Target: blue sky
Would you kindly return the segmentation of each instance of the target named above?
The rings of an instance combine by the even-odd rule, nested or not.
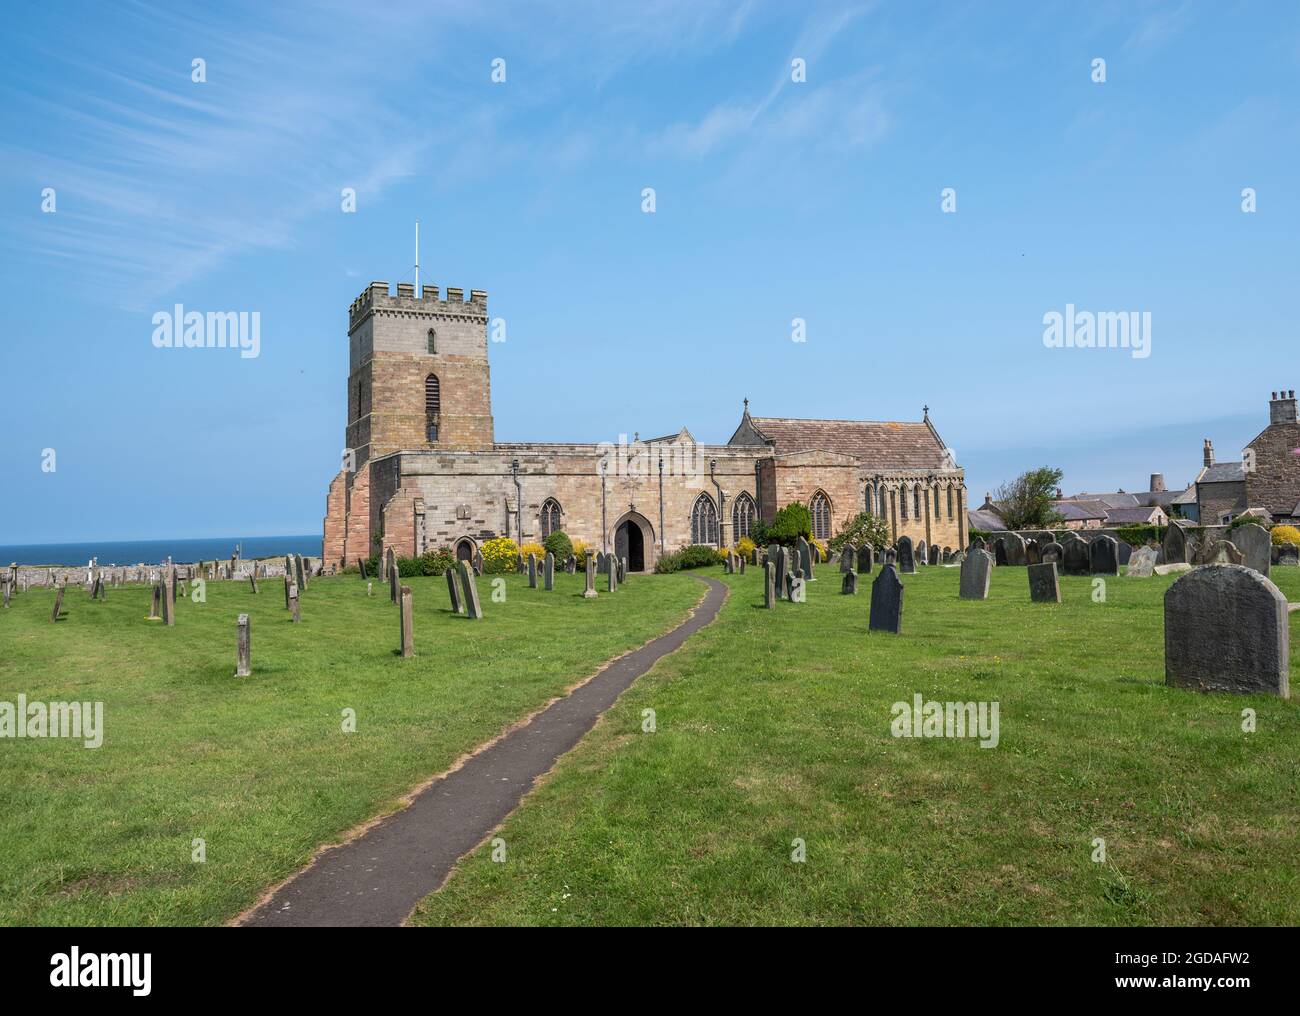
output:
[[[726,441],[748,396],[757,415],[916,420],[924,404],[966,471],[972,501],[1029,466],[1060,465],[1068,491],[1141,488],[1153,470],[1180,486],[1196,474],[1204,436],[1228,459],[1265,425],[1269,391],[1299,385],[1294,310],[1300,230],[1300,7],[1292,3],[725,3],[652,0],[648,3],[295,5],[20,4],[7,7],[7,60],[0,67],[0,240],[7,280],[0,543],[315,532],[345,432],[346,308],[370,280],[411,277],[414,219],[421,219],[424,280],[488,291],[491,316],[505,318],[507,340],[490,348],[497,439],[598,441],[689,428],[700,440]],[[154,349],[152,315],[179,302],[189,309],[259,311],[262,354]],[[1151,352],[1045,348],[1042,316],[1069,303],[1083,310],[1151,312]],[[356,188],[357,212],[340,211],[342,188]],[[956,189],[956,213],[941,211],[941,190]],[[793,318],[806,320],[807,342],[791,342]],[[644,187],[656,189],[655,214],[641,212]],[[1255,188],[1257,212],[1241,211],[1245,187]],[[791,81],[792,59],[806,61],[806,82]],[[206,82],[191,81],[193,59],[206,61]],[[505,83],[490,80],[495,58],[506,60]],[[43,189],[55,189],[56,212],[42,212]],[[1093,59],[1106,60],[1106,82],[1093,82]],[[41,470],[45,448],[56,450],[56,471]]]

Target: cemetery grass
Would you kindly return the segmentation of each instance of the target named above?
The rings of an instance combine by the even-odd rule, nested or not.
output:
[[[762,571],[721,577],[733,590],[717,621],[640,679],[504,824],[506,862],[494,863],[486,846],[465,858],[444,887],[421,902],[412,920],[418,924],[631,925],[1217,925],[1300,924],[1300,703],[1269,697],[1193,693],[1163,686],[1163,593],[1176,577],[1108,578],[1106,603],[1092,603],[1090,578],[1062,576],[1062,605],[1029,603],[1026,568],[995,568],[988,601],[958,600],[958,569],[929,568],[905,577],[903,635],[868,632],[869,575],[857,597],[841,596],[838,571],[823,565],[805,603],[762,610]],[[891,705],[919,693],[927,700],[1000,702],[1000,744],[984,750],[975,740],[893,738]],[[1290,600],[1300,600],[1300,569],[1274,569],[1274,579]],[[1257,733],[1242,732],[1244,708],[1257,711]],[[806,843],[806,862],[791,861],[796,837]],[[655,710],[656,732],[642,732],[645,709]],[[1097,838],[1105,839],[1106,863],[1093,862]]]
[[[371,597],[355,575],[314,579],[302,596],[302,622],[290,623],[280,579],[263,579],[255,596],[246,582],[207,582],[205,605],[179,600],[175,628],[148,621],[150,586],[109,589],[106,602],[91,602],[82,587],[67,587],[62,621],[50,623],[54,592],[37,588],[17,595],[0,619],[0,701],[103,701],[105,736],[98,750],[67,739],[0,739],[0,923],[8,925],[220,924],[254,903],[264,890],[304,865],[319,846],[400,805],[401,796],[616,657],[681,622],[704,594],[701,584],[684,575],[665,581],[634,577],[614,595],[583,601],[584,576],[560,573],[553,592],[527,589],[526,576],[505,576],[507,602],[493,603],[490,576],[478,580],[486,619],[478,623],[450,614],[444,577],[403,579],[413,590],[415,658],[400,659],[398,611],[379,580]],[[251,616],[252,677],[234,678],[237,614]],[[344,709],[356,710],[356,731],[342,732]],[[206,861],[192,861],[195,838],[205,840]]]

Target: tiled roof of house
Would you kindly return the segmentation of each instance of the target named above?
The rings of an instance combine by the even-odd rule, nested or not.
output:
[[[974,509],[967,512],[969,528],[990,532],[999,531],[1005,531],[1007,527],[1001,518],[994,512],[978,509]]]
[[[1141,503],[1137,495],[1120,491],[1109,493],[1082,493],[1074,495],[1067,500],[1074,502],[1099,502],[1108,508],[1138,507]]]
[[[1103,520],[1107,517],[1108,509],[1101,501],[1070,501],[1062,500],[1053,502],[1053,506],[1063,517],[1065,521],[1080,521]]]
[[[1110,509],[1107,515],[1106,522],[1110,525],[1120,525],[1151,522],[1152,516],[1160,510],[1159,506],[1150,506],[1145,506],[1126,508],[1118,508]]]
[[[1185,504],[1189,504],[1193,505],[1198,503],[1197,496],[1196,484],[1193,483],[1175,497],[1171,503],[1180,505]]]
[[[814,450],[834,452],[854,457],[866,467],[887,470],[940,470],[951,466],[938,439],[928,423],[886,422],[755,417],[750,418],[754,428],[764,437],[775,442],[777,454]]]
[[[1244,482],[1245,475],[1241,461],[1235,462],[1219,462],[1204,468],[1194,482],[1198,484],[1225,482]]]

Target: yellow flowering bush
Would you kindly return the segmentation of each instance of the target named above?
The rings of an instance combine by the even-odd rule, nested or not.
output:
[[[1280,525],[1274,527],[1271,531],[1272,544],[1287,544],[1300,545],[1300,529],[1294,526],[1286,525]]]
[[[526,564],[530,554],[534,554],[539,562],[544,561],[546,553],[545,547],[541,544],[530,540],[519,547],[519,553]]]
[[[818,555],[817,562],[826,562],[828,559],[828,553],[826,543],[815,538],[809,540],[810,545],[816,547]]]
[[[736,549],[738,554],[747,559],[748,559],[756,547],[756,543],[747,536],[743,536],[737,542]]]
[[[584,541],[576,539],[572,541],[572,552],[576,560],[576,566],[579,568],[585,568],[585,564],[587,551],[587,545]]]
[[[507,537],[497,537],[484,542],[481,548],[483,558],[483,570],[485,574],[497,574],[513,571],[519,548],[515,541]]]

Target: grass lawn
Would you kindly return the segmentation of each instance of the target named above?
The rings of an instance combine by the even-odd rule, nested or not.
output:
[[[930,568],[905,578],[904,635],[867,632],[869,589],[842,597],[837,572],[823,565],[806,604],[761,610],[761,571],[725,577],[733,592],[717,621],[640,680],[504,825],[507,861],[493,864],[488,846],[465,859],[443,890],[425,899],[413,920],[425,924],[1300,924],[1300,702],[1170,690],[1163,686],[1163,593],[1175,577],[1108,579],[1105,603],[1093,603],[1088,577],[1063,577],[1061,606],[1029,603],[1025,568],[996,568],[987,602],[957,599],[958,569]],[[974,740],[893,738],[891,705],[920,692],[927,699],[1000,703],[1000,744],[985,750]],[[1300,569],[1276,569],[1273,577],[1289,600],[1300,600]],[[1242,732],[1242,709],[1257,710],[1257,733]],[[657,732],[642,733],[642,709],[656,710]],[[790,860],[796,837],[806,842],[806,862]],[[1098,837],[1106,840],[1106,863],[1091,860]]]
[[[36,589],[15,595],[9,611],[0,612],[0,701],[103,701],[105,738],[98,750],[64,739],[0,739],[0,924],[215,924],[254,903],[262,891],[308,861],[316,847],[395,805],[403,794],[615,657],[682,621],[704,591],[690,576],[634,577],[614,595],[582,600],[583,576],[559,574],[553,593],[528,589],[524,576],[506,576],[507,602],[493,603],[490,577],[478,581],[486,619],[477,623],[450,614],[445,578],[406,579],[413,590],[416,658],[400,659],[398,614],[378,580],[371,598],[358,577],[316,579],[302,596],[302,623],[289,622],[280,579],[262,580],[258,596],[243,582],[208,582],[206,604],[180,602],[174,629],[146,620],[152,590],[144,585],[110,590],[105,603],[90,602],[82,587],[68,587],[63,621],[50,623],[54,592]],[[235,679],[235,618],[242,611],[251,615],[253,677]],[[192,861],[193,839],[206,841],[206,862]],[[342,732],[345,709],[356,710],[356,732]]]

